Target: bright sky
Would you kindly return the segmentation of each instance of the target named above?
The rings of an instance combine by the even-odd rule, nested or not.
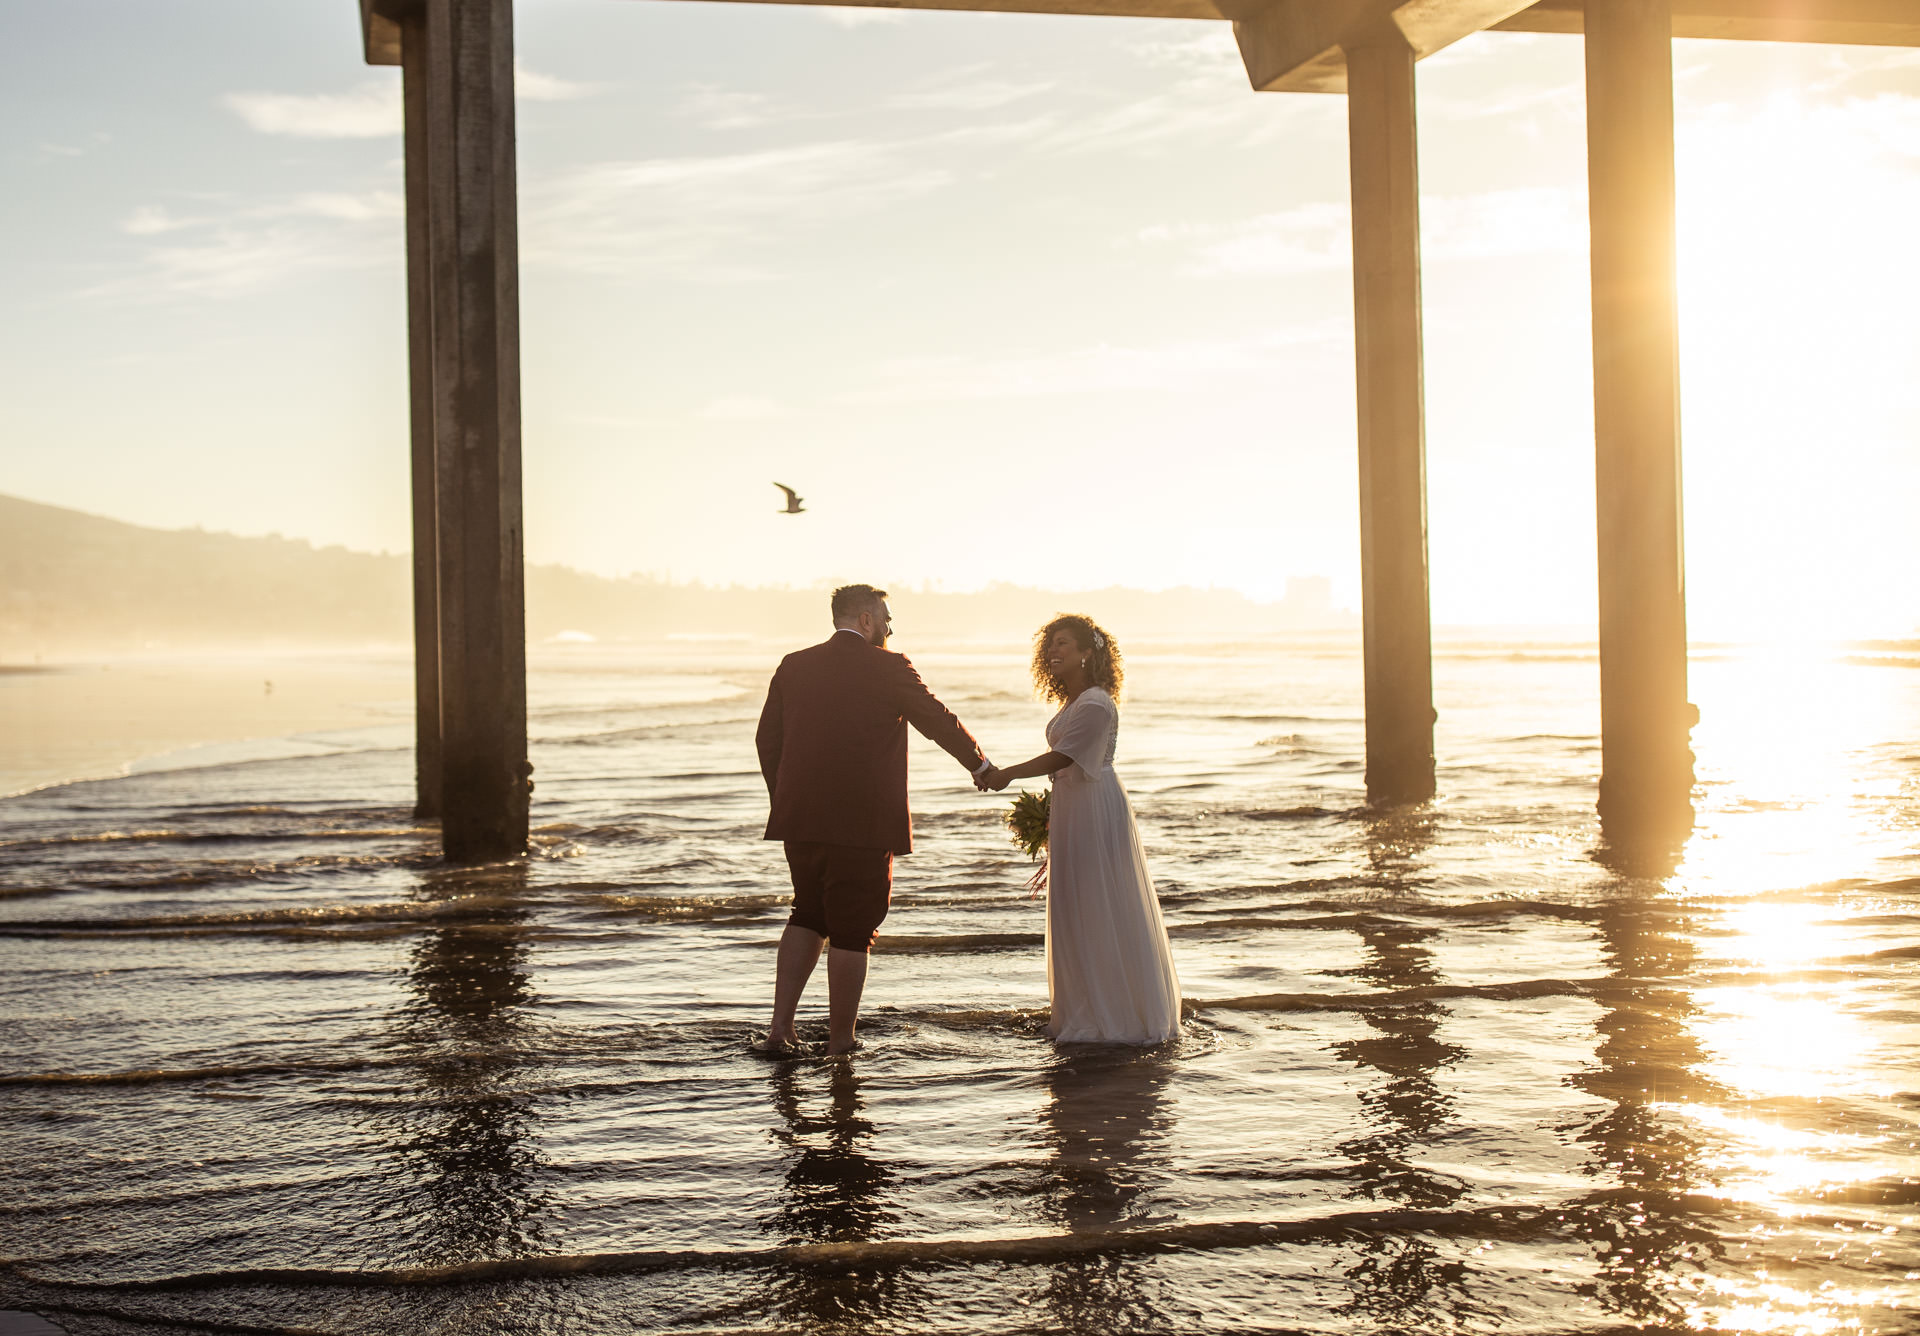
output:
[[[1224,24],[617,0],[523,0],[518,9],[526,510],[529,556],[605,572],[795,585],[835,577],[968,588],[999,579],[1050,586],[1217,584],[1275,597],[1289,575],[1324,574],[1357,603],[1357,528],[1344,101],[1250,92]],[[398,71],[362,66],[354,0],[69,0],[0,6],[0,384],[7,406],[0,491],[133,520],[400,550],[408,546]],[[1920,52],[1678,43],[1684,415],[1691,624],[1699,637],[1793,629],[1910,635],[1920,619]],[[1420,65],[1433,604],[1440,622],[1578,624],[1593,618],[1593,515],[1581,49],[1577,37],[1476,37]],[[810,512],[781,519],[772,478],[798,487]]]

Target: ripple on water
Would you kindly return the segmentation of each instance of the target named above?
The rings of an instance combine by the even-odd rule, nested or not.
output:
[[[1340,1331],[1907,1330],[1916,1297],[1920,887],[1910,852],[1920,678],[1865,659],[1833,665],[1839,698],[1874,701],[1878,715],[1801,741],[1793,768],[1736,766],[1739,720],[1774,709],[1726,657],[1702,677],[1701,828],[1671,876],[1619,875],[1595,858],[1590,657],[1493,645],[1438,664],[1450,755],[1468,759],[1430,812],[1370,813],[1360,794],[1358,660],[1343,651],[1238,647],[1232,664],[1133,653],[1123,756],[1187,994],[1182,1037],[1145,1052],[1048,1044],[1042,903],[996,817],[935,749],[914,744],[920,852],[899,861],[894,908],[875,951],[861,1057],[767,1062],[744,1043],[763,1016],[785,894],[780,850],[757,839],[765,808],[736,663],[633,690],[649,664],[537,680],[540,857],[481,869],[446,869],[406,810],[410,758],[383,750],[134,775],[0,802],[0,1102],[7,1218],[0,1305],[62,1313],[78,1332],[129,1321],[254,1330]],[[934,678],[997,756],[1037,746],[1039,715],[995,656],[952,655]]]

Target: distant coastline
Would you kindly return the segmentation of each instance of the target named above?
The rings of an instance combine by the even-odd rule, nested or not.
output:
[[[359,552],[292,539],[151,528],[0,495],[0,662],[28,668],[37,661],[140,652],[403,646],[411,644],[411,575],[406,555]],[[1289,580],[1287,598],[1267,603],[1224,589],[1053,591],[1003,585],[966,593],[896,590],[896,601],[915,634],[951,638],[1020,638],[1063,607],[1086,611],[1134,635],[1357,631],[1358,617],[1332,605],[1326,579]],[[821,626],[824,590],[678,584],[643,576],[607,578],[560,566],[534,565],[527,568],[527,640],[648,640],[747,634],[783,638],[812,636]]]

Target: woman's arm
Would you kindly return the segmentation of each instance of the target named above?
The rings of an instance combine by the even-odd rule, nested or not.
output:
[[[1072,758],[1056,751],[1049,751],[1023,763],[1005,768],[995,767],[984,776],[985,786],[996,791],[1003,789],[1013,780],[1049,775],[1072,764]]]

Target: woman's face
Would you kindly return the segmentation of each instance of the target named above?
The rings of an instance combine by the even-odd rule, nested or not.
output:
[[[1046,660],[1049,670],[1057,680],[1065,677],[1070,665],[1077,668],[1087,655],[1069,629],[1062,628],[1056,630],[1048,640],[1046,648]]]

